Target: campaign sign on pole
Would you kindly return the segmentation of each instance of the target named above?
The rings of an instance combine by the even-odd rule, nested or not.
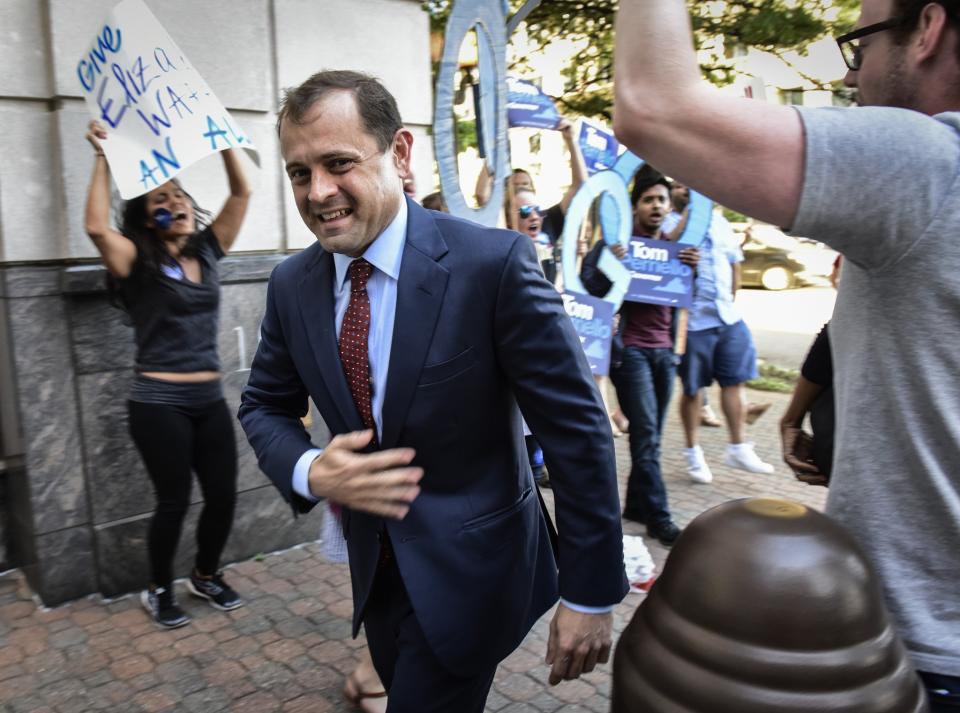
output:
[[[555,129],[559,124],[561,117],[552,99],[533,83],[513,77],[507,77],[507,104],[508,126],[513,127],[525,127],[545,129]]]
[[[102,145],[121,196],[130,199],[158,187],[198,160],[225,149],[237,147],[248,149],[253,159],[258,162],[255,147],[142,0],[125,0],[112,10],[76,67],[76,76],[89,111],[107,130],[109,137]]]
[[[578,141],[589,176],[590,175],[613,167],[620,153],[620,145],[613,132],[597,123],[581,119]]]
[[[567,291],[562,294],[565,310],[570,317],[579,336],[593,374],[603,376],[608,374],[612,339],[613,306],[610,302],[585,294]]]
[[[630,273],[631,277],[624,300],[628,301],[649,303],[674,307],[689,307],[692,301],[692,295],[694,274],[692,269],[679,260],[678,254],[681,249],[690,246],[675,242],[633,237],[630,241],[626,256],[621,261]]]

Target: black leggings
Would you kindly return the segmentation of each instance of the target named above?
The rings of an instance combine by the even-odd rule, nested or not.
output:
[[[196,472],[204,500],[196,532],[197,542],[196,569],[207,576],[217,572],[220,558],[231,528],[236,498],[237,462],[236,446],[231,417],[223,399],[203,405],[171,405],[128,401],[130,432],[153,482],[157,503],[148,536],[148,548],[153,584],[169,588],[173,580],[173,563],[185,516],[190,503],[191,469]]]

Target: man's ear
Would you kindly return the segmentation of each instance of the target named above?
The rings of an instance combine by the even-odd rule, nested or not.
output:
[[[945,37],[949,22],[946,8],[938,3],[931,2],[926,5],[921,12],[916,32],[915,43],[916,57],[918,62],[923,62],[934,58],[943,47],[945,43]]]
[[[405,176],[409,175],[412,156],[413,134],[405,128],[401,128],[395,133],[392,149],[394,162],[400,176]]]

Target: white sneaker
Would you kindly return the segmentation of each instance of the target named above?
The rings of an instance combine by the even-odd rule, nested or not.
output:
[[[687,472],[692,481],[698,483],[710,483],[714,477],[706,461],[701,447],[698,445],[691,448],[686,448],[684,451],[687,461]]]
[[[735,468],[754,473],[766,474],[770,474],[774,472],[774,466],[761,460],[755,452],[753,443],[742,443],[738,444],[728,444],[724,461],[726,465]]]

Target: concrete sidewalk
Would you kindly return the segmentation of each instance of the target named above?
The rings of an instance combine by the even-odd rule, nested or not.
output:
[[[0,574],[0,703],[5,711],[20,713],[106,711],[133,713],[143,711],[316,712],[354,710],[340,695],[344,676],[353,669],[362,641],[350,640],[350,584],[346,566],[325,563],[316,544],[308,545],[233,565],[225,572],[230,583],[247,599],[247,606],[230,613],[215,611],[177,585],[181,603],[194,618],[191,625],[172,631],[159,631],[141,608],[136,594],[108,602],[96,595],[52,609],[39,609],[19,571]],[[778,420],[788,399],[785,395],[749,392],[750,399],[773,401],[771,410],[748,431],[760,455],[777,466],[775,475],[752,475],[721,466],[726,429],[702,429],[702,442],[716,479],[708,486],[689,482],[683,469],[682,435],[674,405],[666,429],[662,462],[673,513],[681,526],[708,508],[734,498],[775,494],[822,509],[826,491],[796,482],[779,459]],[[579,680],[550,687],[544,662],[549,612],[498,670],[487,711],[541,713],[609,710],[610,666],[605,666]],[[643,597],[631,593],[615,611],[615,636],[619,635]],[[616,439],[621,494],[630,468],[626,438]],[[660,569],[668,551],[654,543],[647,543]],[[642,527],[625,522],[625,534],[642,535]]]

